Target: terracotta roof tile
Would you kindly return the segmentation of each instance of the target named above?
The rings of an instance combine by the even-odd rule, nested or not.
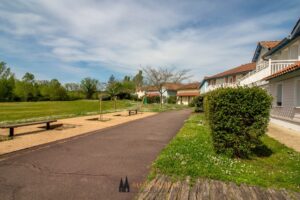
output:
[[[182,93],[177,93],[177,96],[198,96],[201,94],[198,92],[186,92]]]
[[[296,63],[289,66],[269,76],[265,78],[265,80],[269,80],[285,74],[296,70],[300,69],[300,61],[296,62]]]
[[[163,86],[167,89],[170,90],[177,90],[184,84],[176,83],[167,83]]]
[[[260,45],[269,49],[272,49],[273,48],[281,42],[279,41],[260,41],[259,43]]]
[[[254,63],[248,63],[243,65],[242,65],[229,70],[223,72],[209,77],[206,77],[206,81],[207,80],[215,78],[226,77],[224,76],[239,74],[239,73],[248,72],[254,70],[255,70],[256,66],[256,64]]]
[[[199,89],[200,83],[199,82],[196,82],[192,83],[184,84],[178,89],[180,90],[183,89],[181,90],[186,89]]]
[[[151,93],[146,95],[147,97],[151,97],[160,96],[160,94],[158,93]]]

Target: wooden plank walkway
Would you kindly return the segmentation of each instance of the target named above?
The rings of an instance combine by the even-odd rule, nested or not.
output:
[[[138,200],[203,200],[207,199],[212,200],[268,200],[300,200],[300,193],[293,192],[285,190],[279,190],[267,189],[254,186],[249,186],[242,184],[239,186],[235,184],[230,182],[228,183],[214,180],[204,179],[198,179],[194,185],[191,188],[189,180],[178,182],[172,182],[171,179],[165,176],[159,176],[147,184],[140,192],[137,197]]]

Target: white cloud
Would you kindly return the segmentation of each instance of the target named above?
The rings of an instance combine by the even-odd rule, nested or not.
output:
[[[118,72],[135,73],[140,66],[173,66],[180,69],[185,68],[191,69],[195,79],[200,80],[203,76],[215,73],[228,67],[232,67],[250,61],[254,48],[255,43],[260,40],[279,39],[288,32],[279,26],[288,21],[294,20],[297,15],[297,9],[289,10],[282,10],[275,13],[260,14],[256,17],[242,18],[229,23],[218,21],[208,24],[201,24],[209,17],[213,16],[213,13],[223,11],[226,15],[226,9],[230,6],[224,3],[216,3],[205,1],[176,2],[172,1],[163,2],[159,1],[129,1],[61,0],[30,0],[26,1],[16,1],[19,3],[7,3],[8,10],[0,10],[0,20],[6,22],[0,30],[18,37],[25,37],[30,36],[36,38],[37,44],[48,48],[49,56],[61,61],[61,66],[71,66],[75,62],[95,62],[101,64]],[[82,73],[79,68],[63,67],[65,71]]]

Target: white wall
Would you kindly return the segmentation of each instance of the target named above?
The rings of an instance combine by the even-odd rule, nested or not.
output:
[[[271,54],[271,59],[278,60],[292,60],[296,59],[300,60],[300,38],[299,38],[289,44],[288,45],[272,55]]]

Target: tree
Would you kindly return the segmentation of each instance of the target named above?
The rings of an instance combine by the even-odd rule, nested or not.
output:
[[[39,93],[38,85],[35,81],[35,78],[33,74],[27,72],[23,77],[21,81],[16,81],[14,92],[17,97],[24,101],[28,101],[37,100]]]
[[[164,68],[158,68],[158,69],[151,67],[146,67],[148,68],[143,68],[144,73],[145,71],[146,78],[150,85],[151,85],[157,88],[157,89],[160,94],[160,100],[161,106],[162,108],[163,98],[163,94],[167,91],[162,87],[167,83],[179,83],[184,80],[189,79],[187,78],[191,77],[186,74],[190,71],[188,70],[186,70],[174,71],[174,69]]]
[[[114,80],[116,79],[110,79],[114,76],[112,75],[109,80],[107,86],[106,91],[107,89],[107,92],[110,96],[113,101],[114,99],[114,108],[116,111],[116,105],[117,95],[121,92],[122,84],[118,81]]]
[[[60,83],[57,79],[53,79],[50,81],[42,81],[39,86],[41,95],[42,95],[45,100],[57,101],[58,100],[67,100],[68,98],[67,92],[66,90]]]
[[[114,76],[115,75],[111,75],[109,78],[108,83],[107,81],[108,84],[116,82],[116,80]]]
[[[0,62],[0,101],[9,101],[13,99],[13,91],[15,84],[15,80],[14,75],[15,74],[11,73],[10,68],[6,66],[6,63],[2,62]]]
[[[121,85],[120,91],[118,95],[120,98],[121,99],[129,99],[131,98],[131,94],[135,92],[135,85],[134,83],[129,76],[125,76],[122,82],[120,83]]]
[[[64,86],[67,91],[73,91],[71,92],[75,91],[79,91],[80,89],[80,85],[76,83],[66,83],[65,86]]]
[[[99,82],[98,80],[90,78],[91,77],[86,77],[88,78],[85,78],[81,81],[81,85],[80,86],[82,90],[85,94],[87,99],[91,99],[94,93],[98,92],[97,91],[98,86]]]
[[[143,71],[142,70],[138,70],[140,71],[134,76],[133,81],[135,83],[135,87],[137,88],[141,88],[143,85],[143,80],[144,78],[142,74]]]

